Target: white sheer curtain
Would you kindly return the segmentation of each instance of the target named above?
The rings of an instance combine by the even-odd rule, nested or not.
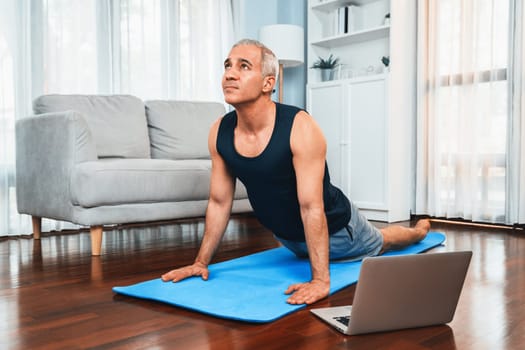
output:
[[[120,52],[113,52],[120,62],[120,69],[117,73],[120,77],[120,90],[148,98],[169,98],[223,101],[223,97],[220,85],[222,74],[222,63],[233,43],[233,23],[231,1],[201,0],[158,1],[142,0],[121,0],[121,6],[113,9],[114,17],[120,17]]]
[[[516,95],[509,87],[510,19],[509,0],[427,0],[419,2],[418,37],[418,104],[416,179],[416,213],[449,218],[459,217],[467,220],[498,223],[510,223],[506,209],[512,189],[507,188],[507,179],[511,164],[506,162],[508,141],[507,132],[509,125],[509,101],[514,97],[521,100],[523,94]],[[523,153],[514,156],[522,160]]]
[[[132,94],[144,99],[162,99],[166,98],[223,101],[220,85],[222,62],[234,40],[231,0],[1,0],[0,8],[0,236],[28,234],[32,231],[30,218],[16,212],[14,126],[16,120],[31,114],[31,101],[39,95],[53,93]],[[43,231],[64,228],[62,223],[47,220],[43,221]]]
[[[30,114],[31,108],[31,68],[30,59],[31,55],[30,34],[30,23],[29,19],[30,7],[27,1],[0,1],[0,237],[8,233],[13,235],[22,234],[30,232],[31,220],[28,216],[19,215],[16,210],[15,173],[15,159],[14,136],[15,121],[18,116]]]
[[[511,89],[509,135],[507,160],[508,168],[507,194],[508,199],[506,215],[506,221],[510,224],[525,224],[525,103],[524,99],[525,89],[525,72],[524,68],[525,50],[525,27],[524,23],[525,13],[525,8],[523,0],[515,0],[511,2],[511,13],[513,13],[511,21],[511,55],[509,80]]]

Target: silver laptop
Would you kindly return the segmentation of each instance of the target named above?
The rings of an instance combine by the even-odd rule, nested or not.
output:
[[[363,260],[352,306],[331,307],[311,309],[311,312],[344,334],[351,335],[443,324],[450,322],[453,318],[472,255],[471,251],[432,253],[411,255],[370,257]]]

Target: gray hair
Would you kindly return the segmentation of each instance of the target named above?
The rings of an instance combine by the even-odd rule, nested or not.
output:
[[[270,76],[275,76],[277,80],[279,69],[279,65],[278,60],[273,51],[259,41],[252,39],[242,39],[234,44],[232,48],[243,45],[252,45],[257,47],[261,49],[262,59],[262,73],[263,77]]]

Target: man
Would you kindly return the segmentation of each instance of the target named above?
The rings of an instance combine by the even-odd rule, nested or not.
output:
[[[430,227],[429,220],[420,220],[414,228],[392,226],[379,230],[369,223],[339,189],[331,185],[325,159],[326,153],[326,142],[320,129],[311,116],[304,111],[294,107],[274,103],[271,98],[278,69],[278,62],[273,52],[257,41],[245,39],[234,45],[224,63],[224,72],[222,84],[225,101],[234,107],[234,111],[217,120],[211,128],[208,142],[212,163],[209,204],[206,213],[205,230],[200,249],[194,264],[170,271],[162,276],[162,280],[176,282],[191,276],[201,276],[205,281],[209,277],[208,266],[223,235],[230,216],[236,178],[240,179],[246,187],[255,214],[264,226],[269,228],[280,242],[299,256],[310,258],[312,276],[311,281],[292,285],[284,292],[291,295],[286,302],[293,304],[311,304],[327,296],[330,288],[329,259],[361,259],[366,256],[378,255],[387,250],[417,242],[425,237]]]

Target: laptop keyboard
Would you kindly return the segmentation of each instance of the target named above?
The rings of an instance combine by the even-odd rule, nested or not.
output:
[[[350,316],[344,316],[340,317],[334,317],[335,320],[345,325],[346,326],[348,326],[350,321]]]

